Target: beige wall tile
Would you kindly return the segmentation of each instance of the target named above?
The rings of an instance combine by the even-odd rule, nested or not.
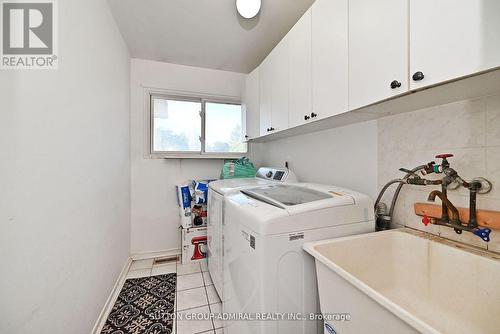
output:
[[[483,196],[479,195],[477,199],[477,208],[488,210],[500,211],[500,199],[490,198]]]
[[[486,129],[486,145],[491,146],[500,146],[500,94],[492,97],[487,98],[485,102],[486,116],[486,122],[487,120]]]
[[[490,147],[486,149],[486,173],[485,177],[493,184],[492,191],[488,194],[484,195],[485,197],[490,198],[495,198],[500,199],[500,147]]]
[[[394,178],[403,177],[404,173],[398,171],[399,167],[411,168],[432,161],[441,162],[434,156],[441,153],[453,153],[454,157],[450,159],[450,163],[464,179],[468,180],[479,176],[488,178],[493,184],[493,191],[485,195],[478,195],[478,208],[500,210],[500,95],[478,99],[456,102],[383,118],[378,121],[378,179],[379,189],[388,181]],[[456,234],[453,229],[442,226],[424,226],[421,222],[421,217],[415,215],[413,205],[417,202],[427,202],[427,196],[434,189],[440,190],[441,186],[429,186],[425,187],[405,185],[396,207],[393,222],[413,228],[486,249],[487,244],[478,237],[468,232],[464,232],[460,235]],[[469,207],[469,193],[467,189],[449,190],[449,198],[457,207]],[[389,204],[396,185],[392,185],[383,200]],[[490,249],[498,249],[500,243],[492,238]],[[425,177],[431,179],[440,179],[442,175],[431,174]],[[440,200],[436,198],[436,204],[441,204]],[[494,233],[500,235],[500,230]]]
[[[464,101],[440,106],[434,110],[428,109],[422,112],[421,119],[424,123],[419,125],[419,129],[418,136],[415,140],[415,147],[419,149],[438,149],[444,147],[477,147],[485,144],[485,123],[484,100],[475,100],[473,101]]]

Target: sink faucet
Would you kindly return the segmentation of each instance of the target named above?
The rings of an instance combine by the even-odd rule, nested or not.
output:
[[[424,171],[428,173],[444,174],[445,175],[441,180],[441,191],[436,190],[431,192],[428,197],[428,201],[434,202],[436,197],[440,198],[442,202],[442,213],[440,219],[430,219],[426,214],[422,220],[422,223],[427,226],[430,223],[449,227],[454,229],[457,234],[462,234],[463,231],[468,231],[479,237],[486,242],[490,241],[489,236],[492,230],[486,227],[482,228],[478,226],[476,204],[476,194],[487,193],[492,189],[492,184],[486,179],[481,177],[475,178],[469,182],[460,177],[457,171],[450,167],[450,162],[446,159],[454,156],[451,154],[440,154],[435,157],[443,160],[440,165],[432,162],[424,166]],[[468,188],[470,193],[469,214],[469,221],[464,225],[460,220],[459,211],[451,202],[447,196],[448,188],[454,189],[461,186]],[[418,176],[413,179],[419,181]],[[449,211],[451,212],[451,219],[449,218]]]
[[[434,224],[439,225],[450,227],[454,229],[457,234],[461,234],[463,230],[469,230],[467,226],[465,226],[461,223],[458,210],[451,202],[447,196],[446,189],[443,185],[443,191],[436,190],[431,192],[428,197],[428,201],[434,202],[437,195],[442,201],[442,213],[441,218],[434,221]],[[449,216],[448,211],[451,211],[452,216],[450,220]]]
[[[450,210],[452,214],[451,221],[452,222],[461,225],[459,215],[458,209],[453,205],[446,195],[441,192],[442,191],[435,190],[430,193],[428,197],[428,201],[430,201],[434,202],[436,197],[436,196],[440,198],[443,204],[443,211],[441,219],[448,220],[449,222],[448,214],[448,210]]]
[[[489,236],[491,229],[487,228],[478,228],[475,218],[472,221],[471,218],[467,225],[463,225],[460,220],[459,213],[458,209],[455,207],[447,197],[445,192],[435,190],[430,193],[427,200],[434,202],[437,195],[442,201],[442,214],[441,218],[434,221],[434,224],[439,225],[450,227],[454,229],[457,234],[462,234],[463,230],[471,232],[479,237],[484,241],[489,242],[490,239]],[[473,210],[471,210],[471,214],[475,214],[475,205]],[[449,217],[448,210],[451,211],[451,220]],[[475,203],[475,197],[474,200]]]

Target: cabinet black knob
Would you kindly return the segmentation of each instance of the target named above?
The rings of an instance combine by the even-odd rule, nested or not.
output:
[[[311,118],[314,118],[318,116],[316,113],[312,112],[311,114]]]
[[[309,120],[310,118],[310,116],[306,115],[304,116],[304,120]]]
[[[393,90],[394,89],[401,87],[401,82],[400,82],[396,80],[395,80],[391,82],[390,86]]]
[[[270,131],[274,131],[276,129],[272,127],[271,126]]]
[[[415,73],[414,73],[412,77],[413,80],[415,81],[419,81],[423,80],[425,76],[424,76],[423,72],[419,71]]]

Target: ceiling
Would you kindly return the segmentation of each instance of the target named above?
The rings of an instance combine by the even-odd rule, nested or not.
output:
[[[257,67],[260,63],[310,6],[315,0],[263,0],[260,14],[252,19],[244,19],[237,14],[235,0],[108,0],[115,19],[133,57],[222,70],[247,73]]]

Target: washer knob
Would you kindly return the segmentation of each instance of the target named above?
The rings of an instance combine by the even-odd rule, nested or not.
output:
[[[271,178],[273,174],[273,172],[272,171],[268,171],[266,174],[266,177]]]

